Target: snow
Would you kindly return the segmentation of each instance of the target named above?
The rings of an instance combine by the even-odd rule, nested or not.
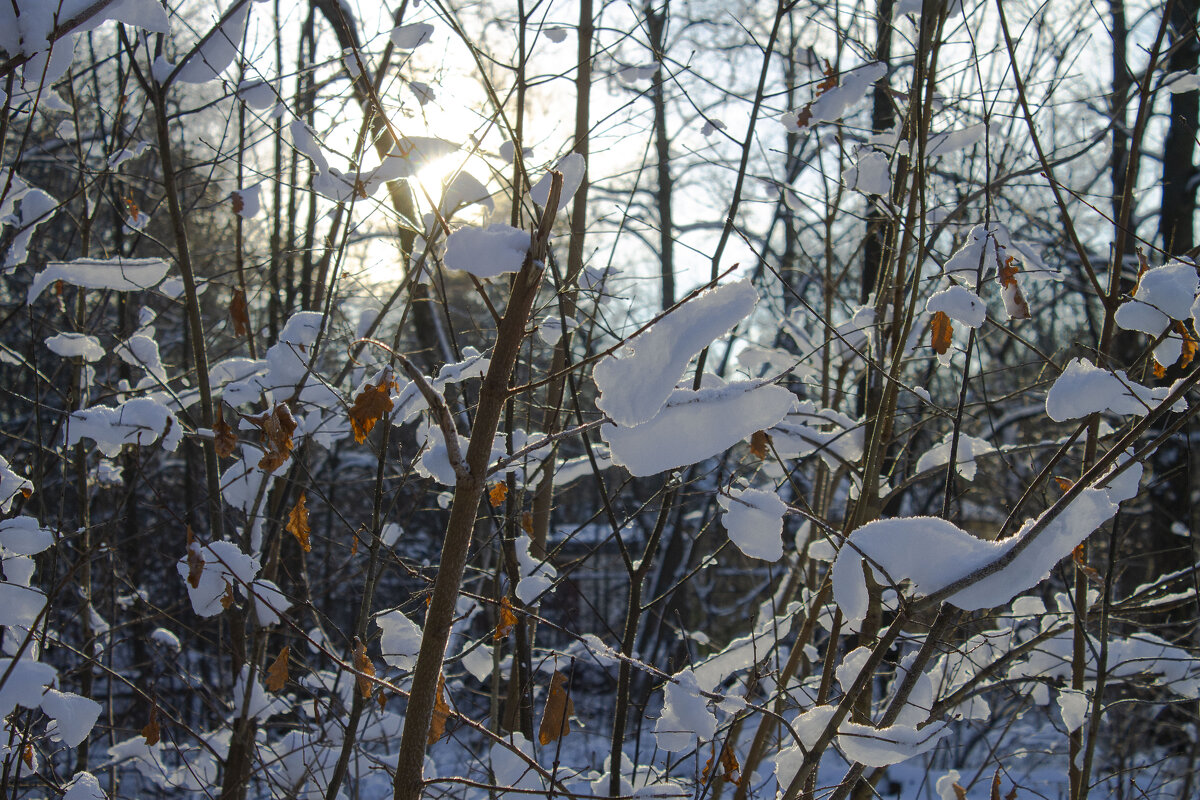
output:
[[[1174,260],[1164,265],[1145,271],[1140,277],[1132,299],[1118,307],[1114,321],[1123,329],[1140,331],[1156,337],[1170,325],[1172,319],[1185,320],[1191,316],[1191,308],[1200,285],[1195,266],[1189,263]]]
[[[382,658],[388,665],[406,672],[414,670],[422,638],[422,630],[409,617],[399,610],[392,610],[376,616],[375,620],[382,633],[381,642]],[[489,674],[491,666],[489,657],[488,670]]]
[[[758,489],[747,489],[742,491],[731,492],[730,496],[718,495],[718,501],[725,510],[722,520],[731,540],[746,556],[771,562],[778,561],[783,555],[782,541],[783,519],[788,507],[774,491],[766,491]]]
[[[257,579],[250,584],[250,598],[255,620],[260,627],[274,625],[279,623],[282,615],[292,604],[273,581],[262,579]]]
[[[717,287],[703,292],[625,343],[622,347],[596,364],[592,377],[601,393],[596,405],[619,425],[630,426],[646,422],[656,415],[672,395],[691,358],[752,313],[757,301],[757,292],[748,279]]]
[[[240,217],[248,219],[257,216],[261,209],[260,194],[261,184],[254,185],[230,192],[236,212]],[[240,202],[240,211],[236,209]]]
[[[93,406],[71,414],[66,427],[66,446],[72,446],[85,438],[92,439],[103,454],[110,458],[118,454],[125,444],[148,446],[161,438],[163,449],[173,453],[182,438],[182,427],[173,414],[158,400],[150,397],[134,398],[117,406]]]
[[[930,136],[925,148],[926,158],[932,158],[952,153],[974,145],[982,139],[987,127],[981,122],[964,128],[948,131]]]
[[[517,538],[515,542],[516,554],[520,570],[521,578],[514,593],[523,604],[530,605],[534,603],[553,587],[553,582],[557,574],[555,568],[546,561],[540,561],[530,554],[531,539],[528,534],[523,532]]]
[[[1064,726],[1070,732],[1077,730],[1086,720],[1091,704],[1087,694],[1082,691],[1065,688],[1059,688],[1057,695],[1057,703]]]
[[[115,169],[128,160],[139,157],[150,147],[150,143],[143,141],[139,141],[117,151],[110,155],[107,163],[110,168]]]
[[[1019,256],[1033,265],[1041,262],[1028,248],[1013,242],[1005,226],[999,223],[989,223],[985,225],[977,225],[972,229],[963,245],[945,263],[944,272],[969,287],[975,287],[979,275],[985,276],[991,271],[996,271],[1003,266],[1009,256]]]
[[[685,669],[673,676],[664,686],[664,705],[660,716],[655,725],[654,732],[659,747],[665,751],[679,753],[690,751],[696,747],[699,740],[710,740],[716,732],[717,719],[708,708],[706,699],[701,695],[695,673],[690,669]]]
[[[316,141],[314,134],[302,120],[297,119],[290,123],[289,130],[294,145],[297,150],[311,160],[319,173],[329,173],[329,164]]]
[[[573,152],[561,158],[552,170],[562,172],[563,180],[559,200],[558,211],[560,212],[567,208],[582,182],[586,168],[585,158],[580,154]],[[538,205],[544,207],[548,201],[552,182],[552,174],[548,170],[530,190],[530,197]]]
[[[548,27],[542,31],[549,40],[553,43],[562,43],[567,37],[567,31],[560,27]]]
[[[27,658],[23,658],[14,662],[12,658],[0,657],[0,675],[7,675],[6,679],[0,685],[0,718],[8,716],[18,705],[28,708],[36,708],[46,686],[54,683],[57,677],[57,672],[53,666]],[[5,606],[0,603],[0,610]]]
[[[1167,90],[1170,94],[1177,94],[1194,91],[1200,89],[1200,75],[1183,71],[1176,71],[1168,74],[1163,78],[1161,86]]]
[[[528,232],[497,222],[484,229],[473,227],[465,227],[452,232],[447,240],[445,263],[448,269],[462,270],[482,279],[519,271],[523,264],[532,242],[532,237]]]
[[[49,262],[47,267],[36,275],[29,289],[27,302],[32,304],[46,288],[57,281],[80,287],[94,289],[109,289],[117,291],[134,291],[153,287],[161,281],[168,271],[168,264],[161,259],[153,258],[137,259],[116,257],[112,259],[96,259],[82,258],[67,262]]]
[[[0,225],[13,228],[13,238],[9,244],[2,271],[7,272],[24,263],[28,256],[28,244],[39,226],[48,221],[56,213],[60,206],[57,200],[43,190],[32,187],[8,169],[0,169],[0,178],[11,180],[11,186],[0,206]],[[13,213],[13,205],[19,202],[19,210]]]
[[[889,195],[891,190],[890,164],[886,155],[878,150],[870,149],[860,153],[856,165],[846,170],[843,176],[846,185],[855,190],[867,195]]]
[[[485,644],[480,644],[473,647],[461,657],[461,662],[466,669],[476,680],[483,681],[487,680],[492,673],[493,663],[493,648]]]
[[[763,382],[736,382],[727,386],[697,391],[677,390],[670,398],[665,407],[648,421],[631,426],[607,424],[601,428],[601,435],[609,445],[614,463],[626,467],[633,476],[647,476],[700,461],[720,453],[759,430],[764,430],[779,422],[792,407],[794,396],[786,389]]]
[[[947,725],[933,725],[920,729],[914,726],[896,725],[881,729],[845,721],[839,726],[837,741],[849,761],[863,764],[869,767],[884,767],[901,762],[927,752],[937,745],[949,731]]]
[[[527,761],[512,751],[514,749],[532,758],[534,752],[532,744],[521,733],[512,733],[511,744],[500,742],[493,745],[490,750],[491,769],[497,786],[522,791],[500,792],[497,796],[497,800],[527,800],[538,796],[537,792],[544,792],[545,788],[541,776],[531,769]]]
[[[847,114],[848,110],[864,98],[872,85],[886,74],[887,66],[880,62],[871,62],[839,75],[839,85],[825,92],[813,100],[810,107],[812,123],[825,122],[835,122]],[[793,131],[800,130],[796,120],[796,112],[783,115],[784,126]]]
[[[177,652],[181,650],[181,643],[177,635],[165,628],[159,627],[151,631],[150,638],[154,641],[167,648]]]
[[[955,471],[966,480],[971,481],[975,478],[977,465],[974,460],[980,456],[996,450],[990,443],[983,439],[960,433],[955,454]],[[916,466],[917,473],[922,473],[950,463],[950,451],[953,444],[954,432],[950,430],[937,444],[920,456]]]
[[[864,558],[883,583],[890,585],[908,579],[913,596],[932,593],[1003,557],[1027,535],[1035,521],[1027,521],[1017,534],[999,542],[979,539],[946,520],[927,516],[876,520],[853,531],[840,550],[832,570],[835,600],[850,623],[857,628],[867,611],[867,590],[861,567]],[[946,601],[963,610],[980,610],[1002,605],[1047,577],[1054,566],[1088,536],[1116,513],[1117,503],[1133,496],[1137,490],[1137,480],[1113,481],[1108,489],[1085,488],[1065,509],[1004,568],[951,595]],[[1127,470],[1140,477],[1140,466]]]
[[[931,314],[942,311],[953,320],[973,328],[979,328],[986,320],[986,306],[977,294],[959,285],[951,285],[930,297],[926,305],[926,311]]]
[[[247,80],[239,84],[237,88],[237,96],[249,107],[259,110],[265,110],[274,106],[279,98],[277,91],[270,83],[260,80]]]
[[[394,28],[390,33],[391,42],[397,48],[403,50],[412,50],[430,41],[434,32],[434,27],[426,23],[412,23]]]
[[[62,693],[49,688],[41,698],[41,709],[54,720],[48,728],[48,732],[54,740],[61,741],[69,747],[76,747],[87,738],[102,710],[100,704],[90,699],[70,693]]]
[[[224,70],[233,62],[246,31],[249,12],[254,3],[244,2],[229,17],[182,66],[176,76],[177,80],[186,83],[204,83],[217,79]],[[233,4],[228,2],[224,10],[228,10]]]
[[[15,472],[4,457],[0,455],[0,513],[9,513],[14,498],[19,494],[33,493],[33,484],[28,479]]]
[[[0,582],[0,626],[5,626],[29,629],[34,626],[45,609],[47,602],[46,596],[39,590],[13,582]]]
[[[62,800],[107,800],[107,796],[101,788],[96,777],[89,772],[78,772],[65,787],[65,791]]]
[[[242,591],[253,581],[261,567],[257,559],[242,552],[235,543],[225,541],[217,541],[204,546],[195,541],[191,546],[204,563],[195,587],[188,579],[189,571],[188,558],[185,554],[177,563],[177,571],[184,582],[195,613],[202,617],[211,617],[223,612],[222,597],[226,594],[227,586]]]
[[[87,362],[93,362],[98,360],[105,354],[105,350],[100,344],[98,337],[79,333],[72,333],[67,332],[48,337],[44,341],[45,345],[55,354],[65,358],[76,357],[81,358]]]
[[[862,423],[834,410],[819,408],[813,401],[800,401],[778,424],[768,430],[774,448],[781,458],[798,458],[817,453],[835,470],[844,463],[855,463],[861,459],[864,451],[865,429]]]
[[[1146,387],[1128,378],[1124,372],[1119,370],[1112,372],[1096,366],[1086,359],[1074,358],[1051,387],[1046,398],[1046,412],[1051,419],[1058,422],[1085,417],[1093,413],[1107,411],[1119,415],[1132,414],[1144,416],[1170,393],[1170,387]],[[1178,403],[1177,410],[1183,410]]]

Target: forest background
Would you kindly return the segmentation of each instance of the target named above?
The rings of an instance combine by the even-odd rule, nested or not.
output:
[[[527,797],[864,798],[1194,797],[1200,756],[1195,446],[1200,298],[1195,229],[1200,2],[913,0],[358,2],[354,0],[13,0],[0,4],[0,176],[0,646],[0,790],[14,798],[518,798]]]

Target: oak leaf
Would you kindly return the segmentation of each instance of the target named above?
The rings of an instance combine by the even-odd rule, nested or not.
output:
[[[953,326],[950,318],[944,311],[939,311],[934,314],[931,326],[931,346],[938,355],[944,355],[948,350],[952,342]]]
[[[388,376],[383,376],[378,384],[368,384],[355,398],[349,412],[349,417],[356,442],[362,444],[377,422],[392,410],[394,404],[390,396],[391,389],[395,386],[395,382]]]
[[[493,637],[493,641],[500,641],[506,638],[510,633],[518,621],[513,611],[511,601],[506,595],[500,602],[500,608],[499,619]]]
[[[149,722],[140,731],[141,735],[145,738],[146,745],[151,747],[159,742],[161,733],[158,718],[158,711],[157,706],[152,706]]]
[[[508,484],[502,481],[493,484],[488,494],[490,505],[494,508],[498,507],[504,504],[508,493]]]
[[[357,687],[363,699],[369,699],[372,695],[373,680],[376,674],[374,666],[367,652],[365,644],[355,637],[354,666],[360,674],[356,676]]]
[[[290,512],[285,529],[296,538],[304,552],[311,552],[309,516],[306,506],[306,493],[302,492]]]
[[[559,672],[555,672],[552,678],[538,732],[539,743],[544,746],[570,734],[569,718],[575,714],[573,703],[568,691],[566,676]]]
[[[250,335],[250,324],[247,300],[243,290],[239,288],[234,292],[230,307],[230,314],[234,327],[235,336],[244,337]]]
[[[450,712],[449,706],[445,699],[444,675],[439,675],[431,724],[427,740],[427,745],[432,745],[442,738]]]
[[[290,646],[285,645],[268,669],[266,675],[266,688],[273,692],[279,692],[286,683],[289,677],[289,662]]]
[[[223,406],[218,406],[218,416],[213,426],[215,451],[219,458],[226,458],[233,454],[238,442],[237,435],[223,417]]]

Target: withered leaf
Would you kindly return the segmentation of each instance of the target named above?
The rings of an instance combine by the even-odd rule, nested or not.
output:
[[[237,288],[233,295],[230,307],[230,314],[236,336],[243,337],[248,336],[250,332],[250,324],[247,300],[243,289]]]
[[[152,706],[149,722],[139,731],[144,738],[147,746],[153,746],[159,742],[161,733],[158,718],[158,711],[157,706]]]
[[[1009,256],[999,271],[998,279],[1002,287],[1002,293],[1007,315],[1012,319],[1030,319],[1031,315],[1028,304],[1022,292],[1016,277],[1020,269],[1015,256]]]
[[[569,718],[575,714],[573,703],[568,691],[566,676],[559,672],[554,672],[538,732],[539,743],[544,746],[570,734]]]
[[[827,59],[824,73],[826,77],[817,86],[813,97],[796,115],[796,128],[803,128],[812,121],[812,108],[818,98],[838,85],[836,72]]]
[[[376,700],[381,710],[381,711],[386,708],[387,701],[387,697],[384,691],[381,688],[376,694]]]
[[[289,664],[290,646],[285,645],[276,658],[269,667],[266,674],[266,687],[269,691],[278,692],[283,688],[289,677]]]
[[[513,628],[517,624],[517,619],[513,611],[511,601],[506,595],[500,602],[500,608],[499,619],[493,635],[493,641],[502,641],[510,634]]]
[[[722,748],[719,760],[720,777],[729,782],[740,784],[739,772],[740,766],[733,748],[726,742]],[[702,778],[707,779],[712,767],[713,756],[710,755],[702,771]]]
[[[1073,551],[1073,559],[1077,567],[1085,576],[1089,580],[1095,584],[1103,586],[1104,582],[1103,578],[1097,570],[1086,562],[1084,551],[1084,544],[1080,543]],[[998,786],[995,793],[998,798]]]
[[[991,787],[990,796],[990,800],[1001,800],[1000,795],[1001,777],[999,768],[995,771]]]
[[[390,391],[395,385],[394,381],[385,376],[376,384],[368,384],[355,398],[349,412],[349,417],[356,442],[362,444],[377,422],[392,410],[393,403],[390,397]]]
[[[750,442],[750,450],[751,454],[758,458],[763,459],[767,457],[768,447],[771,440],[770,436],[764,431],[757,431],[752,434]]]
[[[1064,477],[1058,476],[1054,476],[1054,479],[1060,490],[1064,492],[1068,491],[1074,486],[1074,481]]]
[[[445,697],[444,674],[439,676],[431,725],[427,739],[427,744],[432,745],[442,738],[445,732],[446,724],[450,714],[450,709]]]
[[[225,582],[225,591],[221,598],[221,604],[223,609],[228,610],[233,604],[235,599],[234,594],[233,587],[227,579]]]
[[[934,314],[931,326],[931,346],[937,354],[944,355],[948,350],[952,342],[953,326],[950,318],[944,311],[939,311]]]
[[[219,458],[226,458],[232,455],[238,442],[237,435],[229,424],[223,418],[223,406],[218,405],[218,415],[213,427],[214,435],[214,445],[216,453]]]
[[[34,767],[34,752],[31,744],[26,744],[22,751],[22,760],[28,768],[32,770]]]
[[[235,214],[241,214],[245,207],[244,199],[239,191],[234,191],[230,193],[232,205],[232,209]]]
[[[296,538],[304,552],[311,552],[309,516],[306,506],[306,493],[302,491],[296,503],[289,513],[288,520],[285,529]]]
[[[187,556],[188,572],[187,581],[192,588],[198,588],[201,576],[205,563],[201,553],[199,543],[195,541],[194,535],[189,525],[187,528]]]
[[[953,792],[954,790],[956,800],[968,800],[967,794],[965,788],[956,783],[952,785]]]
[[[259,417],[251,416],[245,417],[263,432],[264,455],[258,464],[259,468],[267,472],[272,472],[277,469],[289,458],[294,446],[292,439],[297,423],[286,405],[281,404]]]
[[[376,673],[372,662],[367,652],[365,644],[355,637],[354,666],[360,674],[356,676],[357,687],[363,699],[369,699],[372,695],[373,679]]]
[[[504,504],[508,493],[508,488],[507,483],[501,481],[493,484],[488,495],[490,505],[494,508],[498,507]]]
[[[532,535],[534,531],[534,521],[533,514],[527,511],[522,513],[521,526],[523,531],[527,534]]]

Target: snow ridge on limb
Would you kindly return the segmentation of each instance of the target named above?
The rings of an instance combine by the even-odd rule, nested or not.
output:
[[[618,425],[631,426],[648,421],[658,413],[671,397],[691,358],[751,314],[759,296],[748,279],[707,290],[681,305],[646,330],[629,339],[622,348],[598,362],[592,375],[601,394],[596,405]]]
[[[1017,534],[1001,541],[985,541],[943,519],[928,516],[875,520],[852,532],[842,547],[832,569],[835,600],[852,626],[860,625],[866,615],[868,598],[863,568],[864,561],[889,584],[910,581],[912,596],[935,594],[1007,558],[1009,563],[948,595],[944,600],[963,610],[978,610],[999,606],[1048,577],[1052,568],[1095,530],[1114,516],[1120,502],[1136,495],[1141,465],[1132,463],[1120,477],[1110,480],[1107,488],[1084,488],[1062,509],[1051,508],[1038,519],[1027,521]]]

